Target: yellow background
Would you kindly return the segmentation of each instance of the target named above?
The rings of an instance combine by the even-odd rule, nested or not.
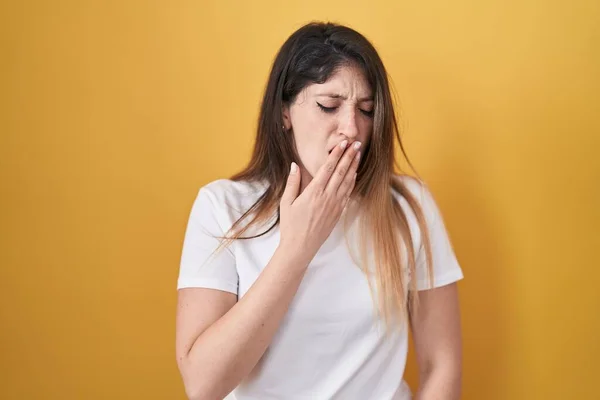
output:
[[[441,208],[466,277],[460,285],[465,342],[464,399],[598,399],[600,321],[599,300],[600,196],[600,7],[598,1],[312,1],[291,2],[175,1],[62,1],[3,2],[1,8],[0,274],[1,346],[0,399],[184,399],[174,355],[175,286],[184,228],[197,189],[208,181],[235,173],[248,160],[259,102],[273,55],[290,33],[307,21],[325,19],[346,23],[362,32],[376,44],[393,79],[401,106],[405,143],[416,168],[430,184]],[[415,384],[413,355],[407,377]]]

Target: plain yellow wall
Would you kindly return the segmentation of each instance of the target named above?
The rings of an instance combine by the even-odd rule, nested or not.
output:
[[[464,399],[590,399],[599,397],[600,323],[599,299],[600,199],[600,9],[597,1],[363,1],[241,2],[207,1],[118,1],[9,1],[1,5],[0,267],[1,355],[0,399],[184,399],[174,355],[175,286],[184,228],[192,201],[200,185],[235,172],[248,160],[261,93],[273,55],[289,34],[305,22],[325,19],[349,24],[368,36],[378,48],[392,76],[402,108],[405,145],[417,169],[430,184],[441,207],[467,279],[460,284],[465,344]],[[413,358],[407,376],[415,383]]]

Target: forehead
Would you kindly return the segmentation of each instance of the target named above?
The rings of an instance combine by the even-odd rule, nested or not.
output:
[[[372,90],[364,73],[359,67],[353,66],[342,66],[335,71],[326,82],[321,84],[317,83],[310,85],[306,88],[308,93],[312,95],[331,95],[349,98],[349,97],[358,98],[366,98],[372,96]]]

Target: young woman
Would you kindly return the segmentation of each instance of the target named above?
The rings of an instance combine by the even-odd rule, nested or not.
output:
[[[459,399],[461,382],[461,339],[456,282],[463,277],[446,231],[441,213],[424,181],[394,172],[394,146],[396,140],[407,160],[398,131],[385,68],[373,45],[357,31],[336,24],[310,23],[292,34],[276,56],[263,98],[254,152],[247,168],[230,179],[215,180],[200,189],[190,215],[184,242],[178,282],[176,353],[186,392],[190,399],[221,399],[230,393],[235,400],[296,399],[410,399],[412,395],[403,378],[407,354],[408,326],[412,330],[420,372],[419,399]]]

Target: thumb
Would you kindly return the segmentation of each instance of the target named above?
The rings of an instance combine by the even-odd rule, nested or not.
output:
[[[297,197],[298,195],[300,185],[301,177],[297,163],[292,162],[285,189],[281,199],[281,205],[290,206]]]

